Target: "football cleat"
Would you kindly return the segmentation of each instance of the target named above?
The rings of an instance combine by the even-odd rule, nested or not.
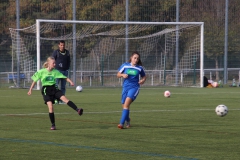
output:
[[[83,113],[83,109],[81,108],[77,110],[78,114],[81,116]]]
[[[119,129],[123,129],[123,125],[119,124],[118,127]]]
[[[56,130],[56,126],[52,125],[50,129],[52,130]]]

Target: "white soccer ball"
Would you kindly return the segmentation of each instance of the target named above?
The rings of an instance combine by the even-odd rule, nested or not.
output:
[[[75,91],[82,92],[83,89],[82,86],[77,86],[76,89],[77,90]]]
[[[228,112],[228,110],[227,106],[223,105],[225,104],[221,104],[217,106],[215,110],[216,114],[221,117],[226,116]]]
[[[169,98],[171,95],[170,91],[166,90],[164,93],[164,96],[167,98]]]

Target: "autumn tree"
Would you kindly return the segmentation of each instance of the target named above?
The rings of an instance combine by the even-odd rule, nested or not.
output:
[[[180,17],[181,21],[200,21],[204,22],[204,39],[205,37],[204,46],[204,52],[207,58],[214,60],[216,69],[220,68],[219,63],[222,58],[224,54],[224,50],[225,20],[225,1],[221,0],[206,0],[198,1],[192,0],[188,0],[181,3],[180,11]],[[229,3],[229,20],[228,18],[229,24],[229,44],[228,42],[229,48],[229,53],[236,54],[236,47],[234,47],[238,41],[236,38],[237,35],[236,30],[239,25],[239,18],[234,14],[240,11],[240,2],[236,0],[232,0],[233,3]],[[218,70],[216,72],[216,80],[220,79]]]

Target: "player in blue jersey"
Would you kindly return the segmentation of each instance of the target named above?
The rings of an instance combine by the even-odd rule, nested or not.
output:
[[[129,62],[122,64],[118,70],[117,77],[120,78],[122,77],[124,80],[123,82],[122,97],[121,101],[122,105],[122,115],[120,121],[120,125],[119,123],[118,128],[123,129],[125,121],[126,121],[126,128],[129,128],[130,126],[130,120],[129,116],[130,112],[130,107],[131,103],[135,100],[139,93],[140,87],[146,80],[146,75],[144,70],[142,66],[142,63],[140,58],[140,54],[136,51],[134,52],[133,52],[129,60]]]

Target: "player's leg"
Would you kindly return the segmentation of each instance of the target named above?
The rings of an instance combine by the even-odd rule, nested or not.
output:
[[[56,86],[59,87],[59,84],[61,80],[62,79],[58,78],[56,80]]]
[[[61,81],[61,85],[60,89],[65,96],[66,94],[66,83],[67,83],[66,79],[62,78],[59,80]],[[68,71],[60,71],[64,76],[68,77]],[[60,101],[59,104],[67,104],[62,101]]]
[[[130,111],[129,109],[129,113],[126,119],[126,128],[130,128],[130,119],[129,114],[130,116]],[[124,108],[124,104],[122,104],[122,110]]]
[[[131,103],[135,100],[139,93],[139,88],[133,88],[129,90],[127,94],[127,97],[124,103],[123,108],[125,109],[126,119],[125,117],[126,124],[126,128],[130,128],[130,115],[129,117],[130,113],[130,107]]]
[[[45,104],[48,106],[49,114],[50,121],[52,125],[50,129],[53,130],[55,130],[56,129],[55,124],[54,107],[53,109],[54,96],[50,96],[48,95],[51,90],[52,90],[51,87],[44,87],[46,86],[42,87],[42,93]]]
[[[124,123],[123,119],[125,119],[124,106],[125,101],[127,97],[127,90],[123,88],[122,93],[121,101],[122,107],[122,115],[120,119],[120,123],[118,124],[118,128],[123,129]]]
[[[47,104],[49,111],[49,117],[52,124],[51,128],[49,129],[54,130],[56,129],[55,122],[55,118],[53,105],[52,101],[49,101],[45,103]]]
[[[62,78],[60,80],[60,89],[63,94],[64,95],[65,95],[66,89],[65,90],[66,80]],[[63,102],[60,98],[59,103],[60,104],[65,104],[67,103]]]
[[[66,80],[62,78],[61,81],[61,90],[64,95],[66,94]]]
[[[56,80],[56,85],[58,88],[60,80],[58,77]],[[59,100],[55,99],[54,104],[59,104]]]
[[[61,90],[64,95],[66,95],[66,83],[67,83],[66,79],[61,79]],[[68,77],[68,71],[61,71],[61,72],[64,76]]]
[[[67,97],[63,95],[60,94],[62,93],[57,93],[57,95],[61,95],[60,97],[61,101],[62,101],[68,105],[70,107],[76,111],[77,111],[80,116],[83,114],[83,109],[82,108],[78,108],[74,103],[66,98]]]
[[[136,99],[139,93],[139,88],[133,88],[135,89],[131,89],[129,92],[128,98],[129,96],[132,100],[132,102]],[[130,103],[129,105],[128,109],[129,107],[129,112],[127,117],[126,120],[126,128],[130,128],[130,119],[131,121],[130,116]]]
[[[129,113],[130,104],[131,104],[133,100],[131,98],[133,93],[134,92],[130,90],[132,89],[128,90],[130,89],[125,90],[127,89],[123,89],[122,94],[122,98],[121,102],[123,107],[122,112],[122,114],[119,125],[118,124],[118,128],[122,129],[124,125],[125,121],[130,122]]]
[[[208,86],[208,80],[206,76],[204,76],[203,79],[203,86],[206,87]]]
[[[126,114],[127,114],[125,119],[126,123],[126,128],[130,128],[130,106],[131,104],[134,100],[128,97],[127,98],[124,105],[126,106],[124,107],[128,109],[127,110]]]
[[[129,109],[131,102],[132,104],[132,99],[128,97],[127,98],[126,96],[125,101],[123,105],[122,114],[120,121],[120,125],[119,123],[118,128],[122,129],[126,120],[129,118]]]

